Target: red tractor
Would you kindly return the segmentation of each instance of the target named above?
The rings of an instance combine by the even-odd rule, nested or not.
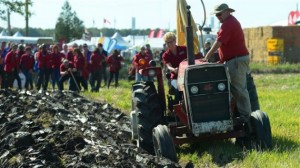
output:
[[[188,17],[189,23],[186,28],[187,36],[188,59],[180,63],[178,75],[178,90],[183,93],[182,100],[176,104],[173,95],[168,94],[166,100],[162,70],[160,67],[150,67],[142,70],[143,76],[155,77],[157,84],[152,81],[144,82],[137,82],[132,85],[132,110],[131,114],[132,134],[132,138],[136,141],[138,146],[155,155],[168,158],[176,162],[177,160],[175,145],[200,141],[206,141],[222,139],[236,138],[236,142],[247,147],[254,147],[257,149],[269,149],[272,145],[271,129],[269,119],[265,112],[260,111],[256,88],[251,73],[247,74],[247,85],[250,98],[252,111],[250,119],[250,125],[234,125],[233,120],[239,115],[230,91],[230,77],[227,69],[223,64],[202,62],[194,59],[193,51],[192,32],[192,28],[190,22],[190,14],[188,9]]]

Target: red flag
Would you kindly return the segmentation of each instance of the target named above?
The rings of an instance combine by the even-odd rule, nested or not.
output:
[[[104,19],[103,22],[106,23],[111,24],[110,21],[109,21],[106,19]]]
[[[164,34],[164,30],[162,29],[160,29],[157,34],[156,37],[157,38],[162,38]]]
[[[154,36],[155,30],[150,30],[150,32],[148,36],[148,38],[153,38]]]
[[[289,13],[288,20],[288,25],[296,25],[297,20],[300,18],[300,12],[298,11],[292,11]]]

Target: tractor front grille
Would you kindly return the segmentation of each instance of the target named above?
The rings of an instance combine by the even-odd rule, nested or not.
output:
[[[185,95],[187,100],[188,110],[190,114],[191,118],[191,124],[196,123],[218,121],[231,120],[230,103],[230,91],[229,76],[223,64],[205,64],[203,65],[197,65],[191,66],[186,69],[185,82]]]

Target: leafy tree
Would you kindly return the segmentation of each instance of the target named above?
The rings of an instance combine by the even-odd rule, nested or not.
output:
[[[4,20],[8,19],[6,17],[6,12],[7,8],[10,12],[20,13],[18,14],[24,15],[25,9],[24,11],[25,4],[26,4],[24,0],[0,0],[0,18]],[[30,3],[31,5],[31,0]]]
[[[68,1],[66,1],[62,8],[62,12],[61,12],[55,27],[55,35],[56,41],[61,41],[68,42],[73,39],[80,39],[84,31],[84,28],[83,21],[80,20],[77,16],[76,12],[72,12],[71,6],[70,5]]]
[[[13,13],[17,13],[23,15],[25,15],[26,25],[26,32],[28,32],[28,20],[31,15],[31,13],[28,9],[28,6],[33,4],[31,0],[0,0],[0,19],[4,20],[8,20],[8,16],[13,12]],[[10,30],[11,32],[10,24],[8,24],[8,28],[9,34],[11,33]],[[7,14],[5,13],[8,12]]]

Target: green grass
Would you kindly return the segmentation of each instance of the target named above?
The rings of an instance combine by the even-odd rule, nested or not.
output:
[[[290,168],[299,167],[300,163],[300,104],[299,100],[300,90],[300,76],[298,72],[293,74],[253,74],[258,93],[261,110],[266,112],[270,119],[273,138],[273,149],[269,151],[260,152],[253,150],[246,150],[236,146],[230,139],[226,140],[200,143],[190,144],[185,144],[177,148],[178,157],[180,158],[179,163],[184,167],[190,160],[194,165],[196,167],[239,167],[254,168],[258,167],[267,168],[271,167],[276,168],[286,167]],[[95,100],[104,101],[128,114],[130,112],[131,104],[131,82],[123,80],[120,83],[120,87],[116,89],[112,87],[111,89],[101,88],[99,93],[84,93],[82,94]]]
[[[127,80],[120,80],[119,83],[119,87],[116,88],[115,89],[113,81],[109,89],[108,90],[107,86],[103,87],[101,87],[99,92],[98,93],[96,92],[90,93],[92,92],[83,92],[83,95],[94,100],[103,102],[108,103],[114,107],[119,109],[123,112],[127,114],[131,113],[130,112],[131,106],[131,86],[133,83],[133,81],[128,82]]]
[[[300,64],[293,64],[287,63],[283,64],[271,65],[273,64],[256,63],[252,63],[250,64],[251,70],[252,72],[259,73],[280,73],[299,73],[300,71]]]

